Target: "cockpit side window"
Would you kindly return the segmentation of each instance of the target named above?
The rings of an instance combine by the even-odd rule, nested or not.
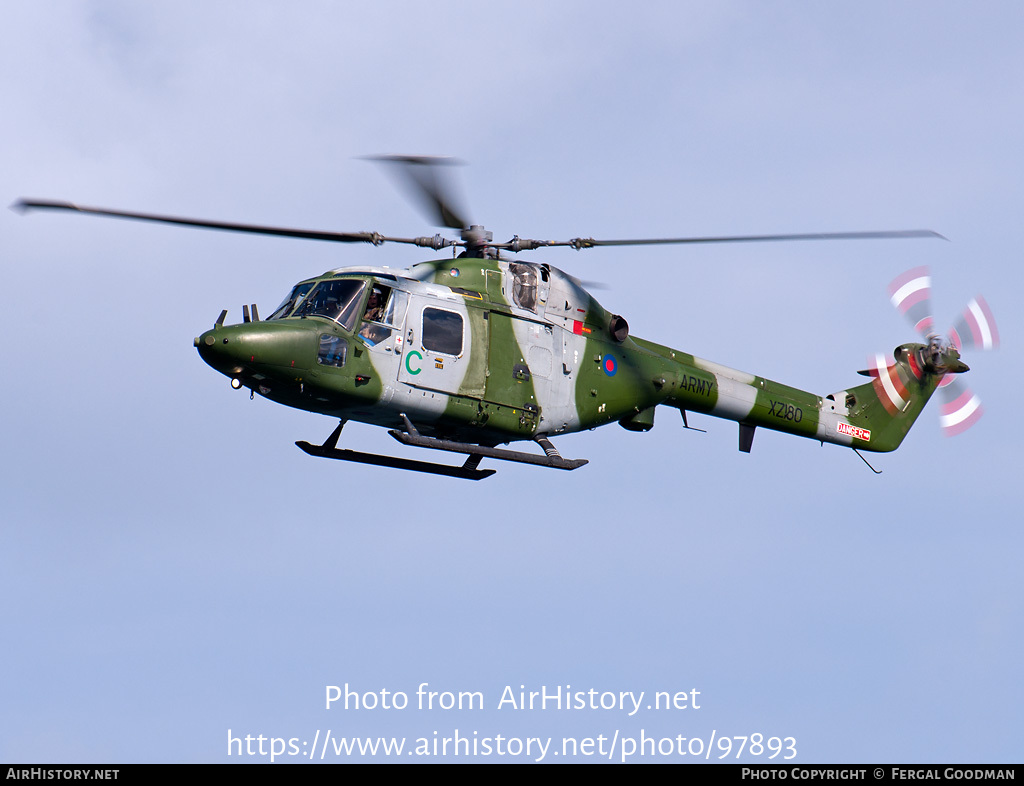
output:
[[[395,290],[392,295],[386,306],[383,323],[397,327],[401,327],[404,322],[408,306],[409,295],[405,291]]]
[[[362,293],[366,285],[365,281],[353,279],[336,279],[321,282],[312,290],[303,302],[296,310],[294,315],[299,317],[322,316],[335,321],[347,330],[353,330]]]
[[[372,288],[363,317],[363,324],[358,334],[369,344],[373,346],[385,341],[392,335],[393,329],[401,329],[408,306],[408,294],[400,290],[394,290],[390,287],[377,283]]]
[[[383,325],[386,309],[392,293],[392,288],[376,283],[372,287],[362,319],[363,323],[358,334],[371,346],[376,345],[390,337],[392,331]]]
[[[386,306],[391,294],[391,288],[378,284],[374,284],[367,302],[367,306],[363,315],[363,320],[369,322],[382,322],[384,315]]]

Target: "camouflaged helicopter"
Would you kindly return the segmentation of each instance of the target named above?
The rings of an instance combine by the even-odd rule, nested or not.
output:
[[[655,239],[539,241],[518,238],[495,244],[491,233],[466,221],[437,174],[447,158],[386,157],[439,225],[461,232],[459,241],[441,237],[396,238],[373,233],[335,233],[218,222],[79,206],[65,202],[22,200],[15,208],[60,210],[205,228],[344,243],[403,243],[436,250],[452,248],[454,257],[416,264],[405,270],[369,266],[343,267],[300,281],[264,320],[255,306],[243,306],[243,322],[225,326],[226,311],[194,343],[203,361],[230,378],[233,389],[247,388],[276,403],[337,418],[338,425],[322,444],[295,443],[309,455],[474,480],[496,473],[478,466],[484,457],[571,471],[589,462],[560,456],[552,438],[616,422],[629,431],[650,431],[657,406],[679,410],[688,429],[687,412],[703,413],[738,422],[740,451],[750,452],[756,428],[761,427],[864,451],[882,452],[896,450],[939,384],[968,369],[957,351],[963,344],[990,347],[997,341],[992,313],[976,303],[949,342],[932,335],[926,295],[930,282],[919,269],[891,292],[894,304],[912,317],[926,342],[900,345],[890,363],[879,355],[867,372],[873,381],[823,396],[730,368],[630,335],[626,319],[604,309],[577,279],[548,264],[512,260],[505,255],[555,246],[583,249],[603,246],[843,239],[942,237],[929,230]],[[383,427],[402,444],[467,455],[461,467],[338,448],[343,426],[351,420]],[[956,431],[981,413],[973,394],[957,391],[942,415]],[[497,447],[519,441],[535,441],[544,453]]]

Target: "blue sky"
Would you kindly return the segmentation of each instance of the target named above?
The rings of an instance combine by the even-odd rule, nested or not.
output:
[[[0,33],[0,170],[8,203],[27,196],[226,220],[408,236],[434,232],[380,170],[357,157],[379,153],[447,153],[468,162],[457,174],[473,217],[500,237],[642,237],[931,227],[951,240],[547,252],[543,260],[607,287],[598,297],[640,336],[821,394],[855,384],[868,356],[913,338],[884,292],[892,277],[917,264],[932,267],[937,324],[949,326],[972,295],[983,292],[1000,322],[1001,351],[964,356],[987,415],[965,436],[943,439],[934,401],[898,452],[872,460],[885,473],[874,477],[852,452],[759,430],[750,456],[736,451],[736,424],[693,415],[690,432],[667,410],[648,435],[610,428],[561,439],[562,454],[592,461],[573,474],[512,465],[480,484],[315,460],[291,443],[325,438],[333,422],[238,393],[198,358],[191,342],[225,307],[237,322],[242,302],[268,313],[295,281],[343,264],[411,265],[425,255],[401,246],[344,247],[53,215],[0,215],[4,378],[0,550],[5,675],[0,685],[0,761],[221,762],[264,759],[228,755],[228,731],[311,742],[314,736],[464,736],[522,738],[773,736],[796,738],[797,761],[1019,762],[1022,709],[1019,459],[1015,430],[1019,334],[1023,10],[1015,3],[655,3],[373,4],[43,2],[6,5]],[[519,685],[589,691],[701,691],[699,711],[498,710],[502,690]],[[324,709],[326,685],[409,693],[426,682],[436,691],[480,691],[486,707],[471,711]],[[355,450],[403,452],[383,431],[350,424],[344,437]]]

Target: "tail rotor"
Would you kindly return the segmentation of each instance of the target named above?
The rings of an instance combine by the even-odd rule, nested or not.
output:
[[[907,318],[928,345],[927,353],[932,369],[944,375],[937,389],[941,400],[940,425],[945,436],[954,436],[964,432],[979,420],[983,412],[979,397],[954,375],[969,369],[959,359],[959,352],[965,349],[980,349],[989,350],[998,347],[999,339],[995,318],[985,299],[979,296],[971,300],[963,313],[945,338],[935,333],[931,302],[931,277],[927,267],[922,266],[907,271],[892,281],[888,289],[891,301],[896,309]]]

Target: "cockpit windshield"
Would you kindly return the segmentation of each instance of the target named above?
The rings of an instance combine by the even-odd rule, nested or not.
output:
[[[352,330],[355,323],[360,299],[366,285],[365,281],[349,278],[320,281],[314,288],[311,284],[303,284],[296,287],[286,300],[270,318],[282,318],[295,308],[290,315],[296,317],[322,316],[337,322],[347,330]]]
[[[313,286],[315,282],[307,282],[295,286],[284,300],[266,320],[280,319],[288,316],[295,306],[301,302]]]

